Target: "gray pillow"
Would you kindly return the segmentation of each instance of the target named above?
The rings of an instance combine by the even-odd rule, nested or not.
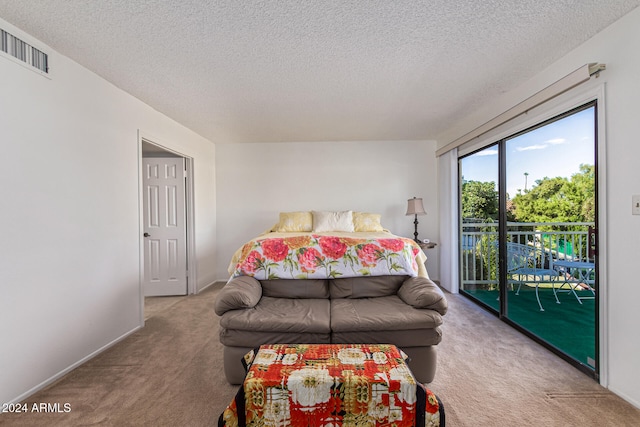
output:
[[[239,276],[228,282],[222,289],[216,299],[214,306],[214,310],[217,315],[221,315],[228,311],[232,310],[248,308],[254,307],[260,300],[262,296],[262,286],[258,280],[249,276]]]
[[[331,279],[330,288],[331,299],[346,298],[362,298],[381,297],[395,295],[400,287],[407,277],[402,275],[389,275],[387,276],[365,276],[346,278]]]
[[[263,296],[281,298],[290,298],[294,299],[298,298],[309,299],[324,299],[329,298],[329,286],[326,279],[275,279],[271,280],[265,280],[261,281]]]
[[[429,279],[422,277],[411,277],[404,282],[398,291],[398,295],[405,303],[417,308],[426,308],[434,310],[438,312],[442,315],[446,313],[448,305],[445,297],[441,289],[433,282]]]

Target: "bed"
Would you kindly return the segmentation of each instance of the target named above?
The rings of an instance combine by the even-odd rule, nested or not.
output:
[[[334,212],[318,211],[308,212],[280,212],[280,221],[264,233],[250,240],[235,252],[229,266],[229,273],[232,278],[240,276],[250,276],[260,280],[287,279],[329,279],[366,276],[382,276],[399,275],[429,278],[425,265],[426,256],[417,243],[411,239],[395,235],[381,226],[379,214],[347,211]]]

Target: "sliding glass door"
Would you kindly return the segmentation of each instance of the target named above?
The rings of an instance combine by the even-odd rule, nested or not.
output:
[[[461,236],[460,249],[461,281],[460,289],[470,295],[478,301],[494,310],[499,311],[498,245],[499,217],[499,193],[498,189],[499,177],[498,144],[496,144],[459,160],[460,184],[460,213]]]
[[[596,102],[568,112],[459,159],[460,183],[460,291],[587,372],[596,374],[598,369],[597,316],[597,263],[596,232],[597,228],[596,165]]]

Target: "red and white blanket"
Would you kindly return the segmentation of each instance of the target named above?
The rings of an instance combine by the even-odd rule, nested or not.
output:
[[[443,427],[445,423],[445,411],[441,401],[431,390],[416,382],[405,361],[406,355],[394,345],[356,344],[273,344],[261,346],[257,352],[250,352],[243,358],[248,371],[245,379],[237,394],[218,419],[218,427],[269,426],[350,426]]]

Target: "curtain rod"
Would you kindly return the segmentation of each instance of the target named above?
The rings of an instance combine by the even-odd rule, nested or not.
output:
[[[606,69],[606,64],[591,63],[583,66],[533,95],[515,106],[497,116],[463,136],[447,144],[435,152],[438,157],[447,152],[464,144],[469,141],[486,133],[549,100],[590,79],[595,74],[597,78],[600,72]]]

